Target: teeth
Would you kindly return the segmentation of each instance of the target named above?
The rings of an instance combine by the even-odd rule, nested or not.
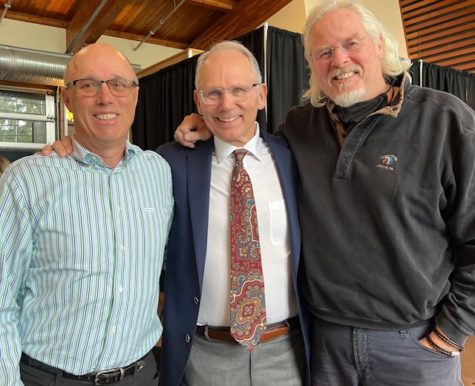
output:
[[[349,77],[355,74],[355,72],[351,71],[352,72],[347,72],[337,75],[335,78],[339,80],[348,78]]]
[[[236,117],[232,117],[226,118],[218,117],[218,120],[225,122],[231,122],[239,118],[237,117],[239,116],[234,116]]]
[[[114,119],[119,115],[114,113],[113,113],[110,113],[106,114],[97,114],[96,117],[97,118],[101,120],[107,120]]]

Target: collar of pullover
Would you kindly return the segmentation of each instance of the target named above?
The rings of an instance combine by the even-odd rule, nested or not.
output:
[[[361,102],[345,108],[335,105],[333,111],[337,116],[339,121],[342,123],[346,132],[349,132],[354,126],[371,113],[381,109],[388,104],[388,90],[383,93],[369,100]],[[393,86],[389,86],[390,89]]]
[[[370,115],[380,113],[396,117],[400,110],[403,101],[404,93],[404,88],[407,82],[411,83],[408,74],[405,73],[397,78],[392,79],[392,83],[387,91],[368,101],[361,102],[347,108],[342,108],[329,99],[326,106],[337,134],[340,145],[342,145],[346,137],[354,126]]]

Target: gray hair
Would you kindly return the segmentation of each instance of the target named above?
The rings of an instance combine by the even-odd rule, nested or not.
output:
[[[303,36],[303,41],[305,52],[305,56],[311,72],[309,83],[309,88],[303,96],[305,100],[310,100],[311,104],[317,107],[322,106],[325,102],[325,96],[322,91],[316,75],[313,71],[311,55],[312,47],[312,39],[311,34],[314,26],[323,16],[332,11],[344,8],[350,9],[356,12],[360,17],[364,27],[375,43],[377,43],[381,36],[383,43],[384,56],[381,61],[382,74],[385,79],[389,79],[397,76],[408,70],[411,64],[409,60],[400,57],[398,42],[393,36],[382,24],[371,11],[366,8],[357,0],[318,0],[308,17],[305,26]]]
[[[240,43],[236,41],[222,41],[222,42],[215,44],[212,48],[205,52],[200,55],[198,59],[197,64],[195,75],[195,88],[198,89],[199,79],[202,65],[208,58],[212,53],[219,51],[226,51],[224,50],[240,52],[247,57],[251,65],[252,70],[255,76],[257,84],[262,82],[262,76],[260,70],[259,65],[255,57],[250,50]]]

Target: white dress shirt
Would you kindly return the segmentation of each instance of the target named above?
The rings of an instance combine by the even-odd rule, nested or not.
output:
[[[291,279],[291,262],[287,213],[280,183],[274,161],[269,148],[259,135],[259,128],[256,122],[256,135],[243,147],[249,152],[244,159],[244,166],[252,182],[256,204],[265,291],[267,324],[276,323],[297,315],[297,307]],[[230,325],[230,242],[230,228],[229,219],[231,175],[234,164],[234,157],[231,153],[238,148],[214,136],[215,150],[212,161],[207,250],[204,273],[202,294],[198,319],[198,325],[223,326]]]

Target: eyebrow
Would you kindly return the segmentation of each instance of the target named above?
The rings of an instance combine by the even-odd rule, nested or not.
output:
[[[107,80],[116,79],[120,79],[125,80],[129,79],[127,76],[115,74],[112,74],[111,76],[107,78]],[[89,74],[79,77],[76,78],[78,79],[85,79],[100,80],[98,76],[96,75]],[[103,80],[105,79],[100,79]]]
[[[360,33],[356,33],[345,39],[343,41],[345,42],[349,40],[356,39],[364,39],[365,37],[366,36],[362,36]],[[318,47],[316,48],[332,47],[332,45],[330,44],[325,44]]]
[[[256,83],[256,81],[249,81],[249,83],[247,83],[233,84],[227,87],[219,86],[211,86],[201,87],[198,89],[202,90],[219,89],[221,89],[238,88],[244,88],[252,84]]]

